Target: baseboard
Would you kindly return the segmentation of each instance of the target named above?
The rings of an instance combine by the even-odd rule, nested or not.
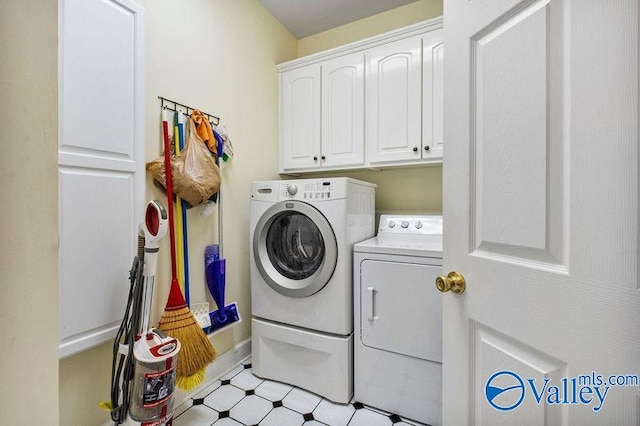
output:
[[[234,346],[234,348],[226,352],[221,355],[217,356],[216,361],[207,368],[206,377],[203,383],[195,389],[187,392],[177,389],[175,393],[174,411],[184,404],[189,401],[189,399],[240,363],[244,359],[251,355],[251,338],[248,338]],[[123,424],[126,426],[133,426],[140,425],[140,423],[134,422],[129,419]],[[108,421],[102,426],[113,426],[113,421]]]
[[[208,367],[206,373],[206,377],[203,383],[195,389],[187,392],[177,389],[176,392],[174,407],[178,407],[200,391],[205,388],[234,367],[251,354],[251,338],[248,338],[234,346],[234,348],[216,357],[216,361]]]

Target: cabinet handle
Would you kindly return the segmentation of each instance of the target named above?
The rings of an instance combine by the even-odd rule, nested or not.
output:
[[[415,146],[413,149],[413,152],[417,152],[418,150],[417,146],[416,148]]]
[[[317,161],[318,159],[317,155],[316,157],[315,155],[313,158],[314,161]]]
[[[323,155],[322,157],[321,155],[321,159],[324,160],[327,158]]]
[[[429,147],[428,145],[424,147],[425,151],[429,151],[430,149],[430,145]]]

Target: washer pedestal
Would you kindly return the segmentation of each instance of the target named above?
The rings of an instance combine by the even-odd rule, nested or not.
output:
[[[253,318],[252,324],[252,372],[259,377],[283,382],[303,388],[338,403],[348,403],[353,393],[352,375],[353,343],[353,334],[345,337],[324,334]]]

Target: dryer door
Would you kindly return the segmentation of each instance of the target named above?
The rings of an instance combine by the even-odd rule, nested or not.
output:
[[[338,253],[335,235],[327,219],[315,208],[309,204],[297,201],[283,201],[272,206],[261,216],[254,231],[253,248],[256,265],[266,283],[277,292],[290,297],[307,297],[321,290],[329,281],[335,269]]]
[[[440,266],[399,262],[381,261],[368,259],[361,263],[360,301],[361,315],[360,321],[362,342],[365,346],[437,362],[442,362],[442,300],[433,283],[442,270]]]

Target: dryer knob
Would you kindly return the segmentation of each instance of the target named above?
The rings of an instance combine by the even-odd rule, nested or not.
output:
[[[296,194],[298,189],[297,186],[298,185],[292,184],[287,187],[287,190],[290,195],[294,195]]]
[[[415,223],[415,228],[417,229],[421,229],[423,225],[422,222],[419,221]]]
[[[390,228],[394,228],[395,226],[395,222],[393,220],[389,220],[388,223],[388,227]]]
[[[407,221],[402,221],[401,223],[401,227],[404,228],[408,228],[409,224],[409,222]]]

